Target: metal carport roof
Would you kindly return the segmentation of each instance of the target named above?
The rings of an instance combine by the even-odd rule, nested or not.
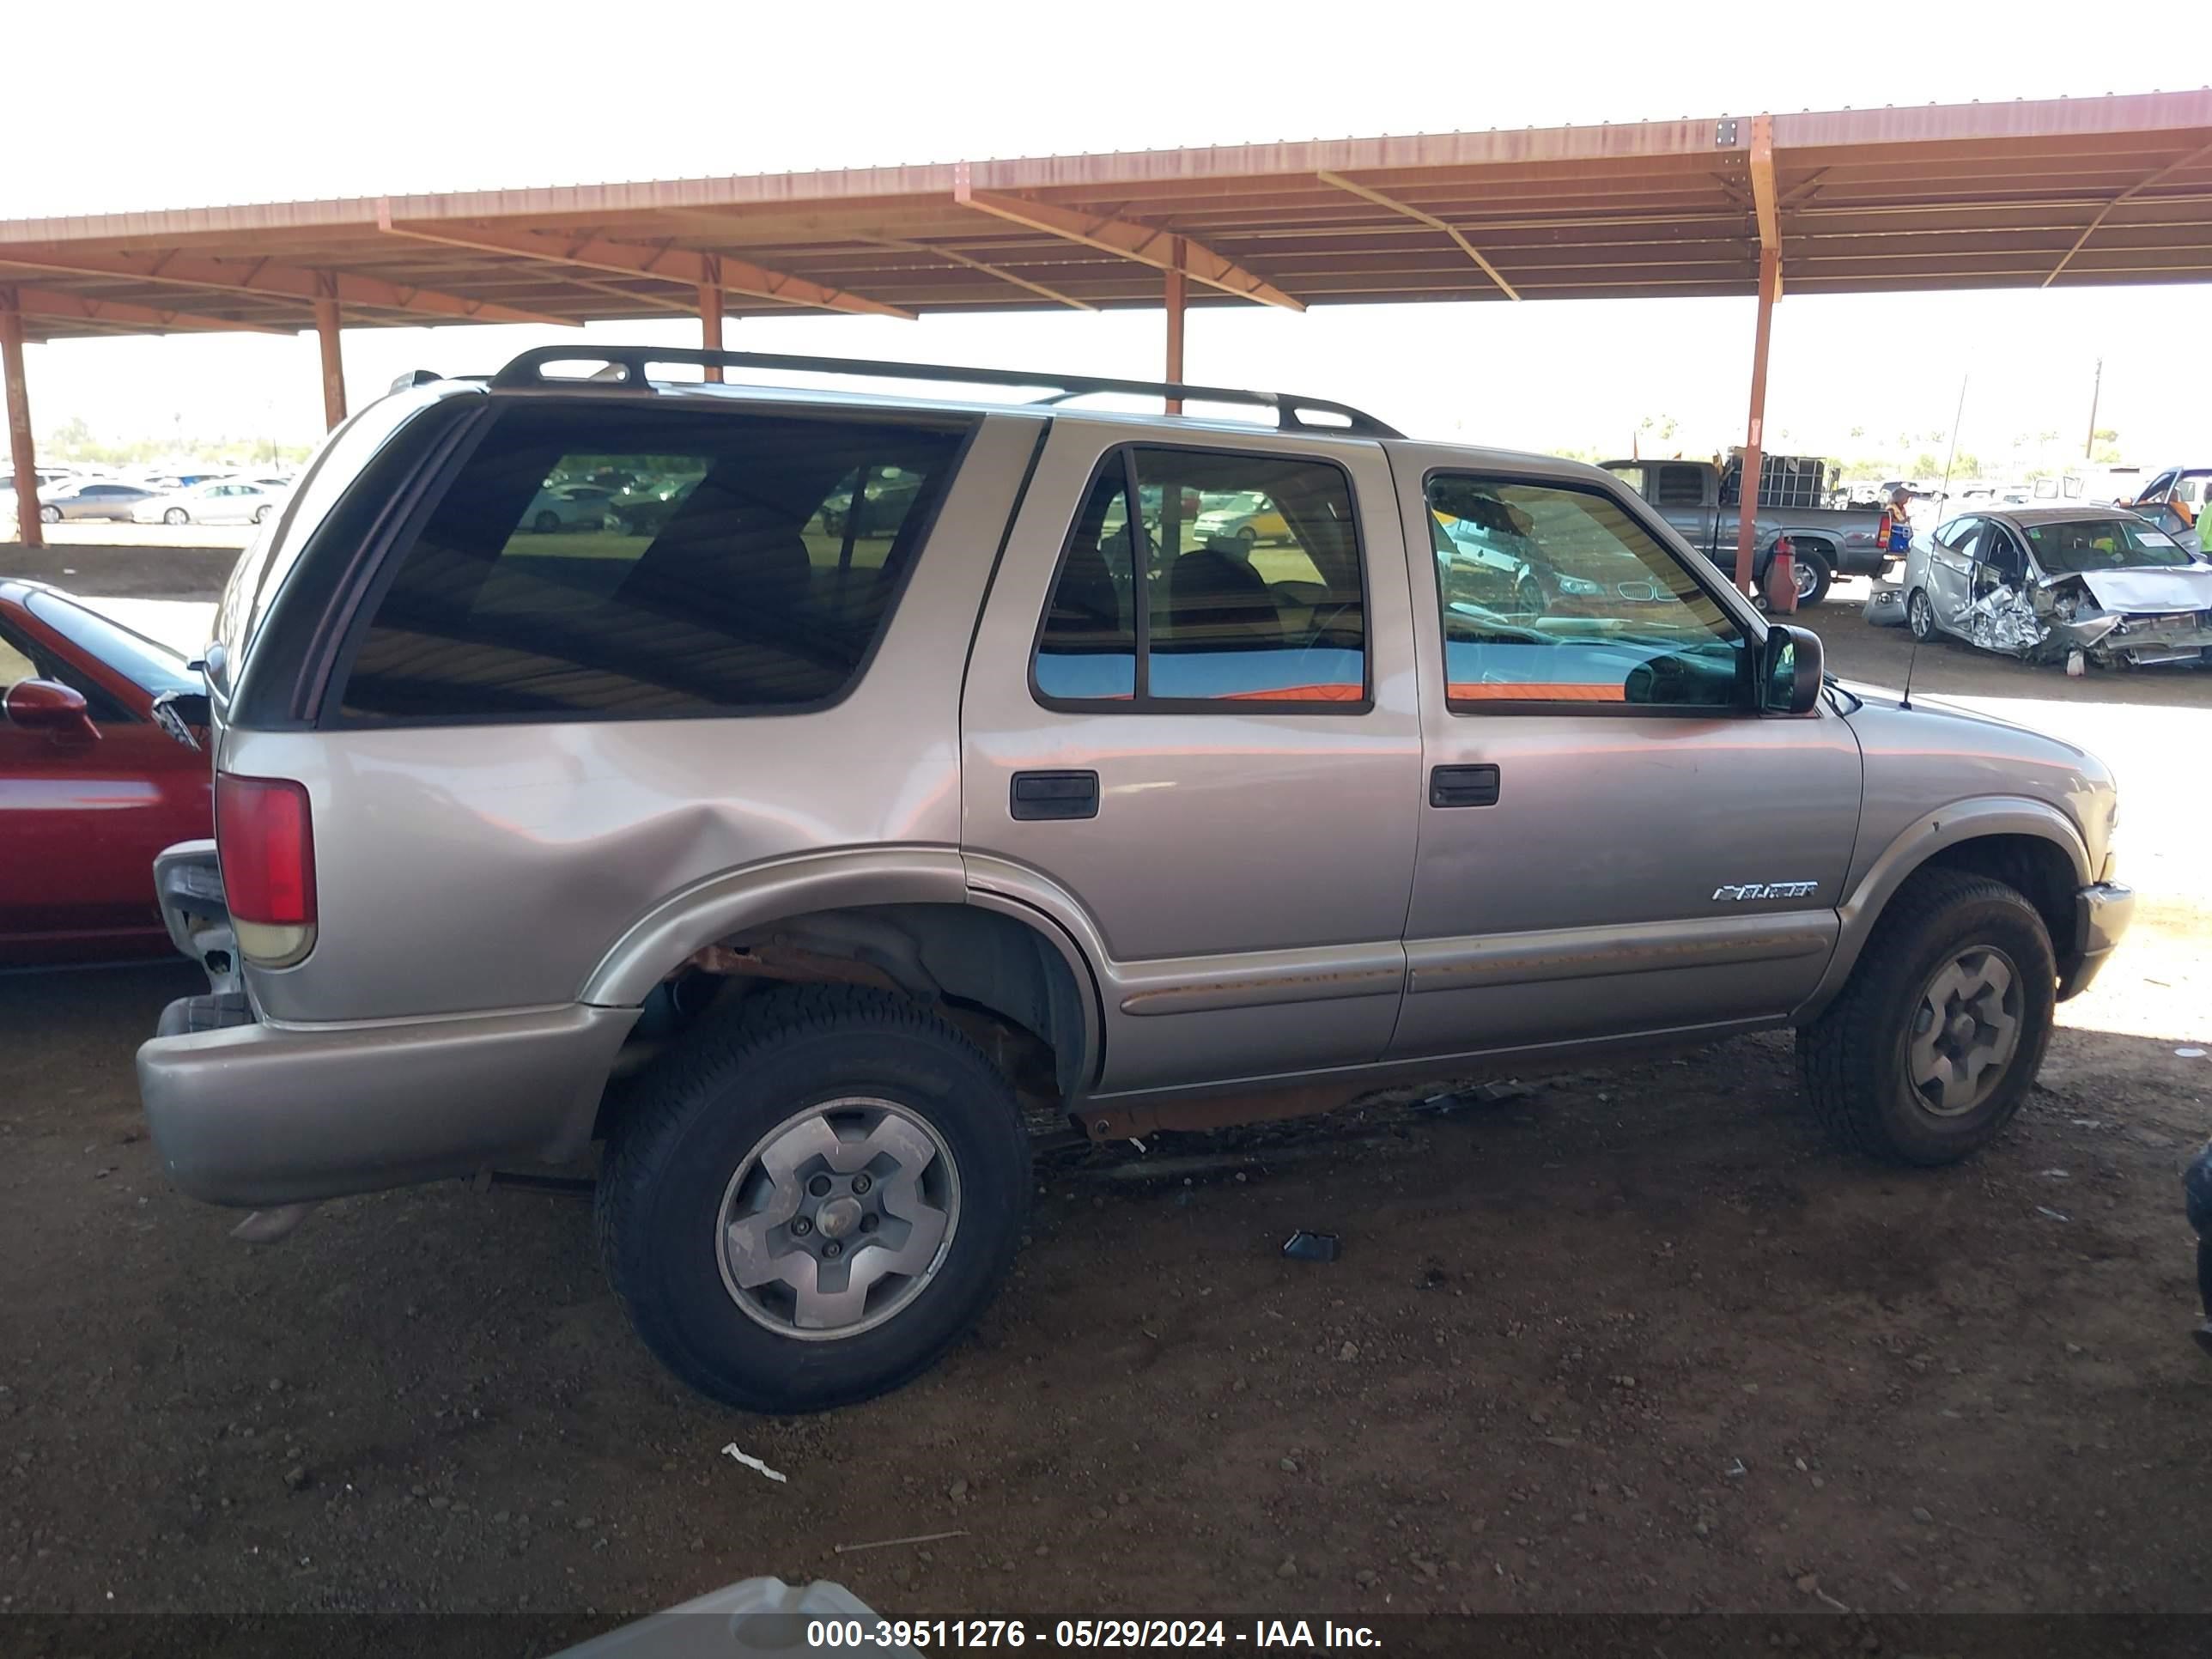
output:
[[[1159,305],[1164,269],[1187,272],[1192,303],[1332,303],[1753,294],[1765,218],[1790,294],[2212,280],[2212,89],[2136,95],[1489,131],[0,221],[0,286],[13,287],[27,338],[312,324],[316,299],[335,300],[347,325],[634,319],[696,313],[705,283],[736,317],[810,308],[878,313]]]

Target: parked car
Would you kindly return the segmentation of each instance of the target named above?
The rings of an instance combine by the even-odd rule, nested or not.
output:
[[[5,855],[0,857],[0,966],[156,957],[173,950],[151,879],[155,855],[180,838],[205,837],[212,825],[210,758],[179,740],[205,719],[201,680],[175,653],[118,624],[60,590],[27,580],[0,580],[0,823],[6,823]]]
[[[2174,537],[2185,549],[2199,553],[2212,552],[2206,544],[2203,516],[2208,506],[2212,506],[2212,467],[2174,467],[2163,470],[2148,481],[2125,504]]]
[[[1892,556],[1879,542],[1880,510],[1797,507],[1773,507],[1762,501],[1755,511],[1754,584],[1763,591],[1767,567],[1784,537],[1790,540],[1800,608],[1821,603],[1837,574],[1881,576],[1890,566]],[[1740,511],[1733,501],[1723,501],[1722,471],[1710,461],[1607,461],[1604,467],[1638,492],[1694,548],[1733,577]]]
[[[1292,538],[1283,514],[1265,492],[1241,492],[1219,505],[1206,507],[1197,514],[1196,527],[1200,536],[1231,538],[1249,544],[1260,542],[1284,542]]]
[[[541,489],[532,500],[521,522],[536,533],[549,534],[564,531],[598,530],[606,522],[615,491],[592,485],[566,485]]]
[[[135,505],[131,516],[134,522],[172,525],[260,523],[283,505],[283,496],[254,483],[227,480],[203,482],[173,492],[152,495]]]
[[[882,476],[871,476],[862,492],[862,506],[856,534],[882,538],[894,534],[921,491],[923,481],[920,477],[887,468]],[[849,488],[833,492],[823,500],[817,520],[825,533],[842,537],[853,520],[853,490]]]
[[[151,498],[152,492],[133,484],[105,481],[82,481],[41,493],[40,517],[46,522],[98,519],[130,522],[137,506]]]
[[[2029,659],[2058,661],[2077,650],[2100,666],[2133,666],[2212,660],[2212,571],[2154,524],[2123,508],[2079,507],[2012,509],[1960,516],[1915,539],[1904,575],[1906,622],[1922,641],[1946,635]]]
[[[163,855],[222,884],[244,979],[172,1005],[137,1058],[143,1097],[165,1170],[201,1199],[263,1209],[266,1237],[327,1197],[607,1148],[596,1198],[609,1274],[644,1342],[692,1386],[751,1410],[810,1411],[888,1390],[930,1366],[974,1320],[1012,1264],[1032,1184],[1024,1111],[1055,1111],[1100,1139],[1309,1110],[1401,1079],[1587,1063],[1610,1052],[1794,1026],[1814,1113],[1847,1144],[1909,1164],[1948,1164],[1998,1134],[2030,1090],[2060,1001],[2091,981],[2132,908],[2112,864],[2114,785],[2094,757],[2019,727],[1825,680],[1817,635],[1767,620],[1617,477],[1561,459],[1406,440],[1369,416],[1310,398],[1238,393],[1280,424],[651,380],[652,350],[566,344],[525,353],[489,380],[422,380],[363,410],[325,444],[314,492],[235,567],[206,653],[216,736],[216,837]],[[618,457],[682,459],[694,481],[654,524],[564,556],[513,534],[544,478]],[[1599,588],[1569,610],[1521,620],[1450,602],[1431,525],[1498,519],[1544,563]],[[824,559],[802,532],[859,468],[915,476],[920,493],[878,563]],[[1179,518],[1134,558],[1146,489],[1267,496],[1296,550],[1261,565]],[[623,374],[622,396],[545,374],[583,349]],[[983,372],[899,364],[896,377],[969,384]],[[1066,378],[1069,392],[1167,388]]]

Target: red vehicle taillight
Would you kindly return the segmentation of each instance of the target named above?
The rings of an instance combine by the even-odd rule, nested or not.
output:
[[[296,781],[218,774],[216,793],[216,836],[226,900],[240,951],[249,959],[267,966],[288,965],[302,958],[312,946],[317,911],[311,808],[306,787]]]

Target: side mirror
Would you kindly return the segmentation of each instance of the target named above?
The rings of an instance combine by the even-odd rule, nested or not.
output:
[[[1760,707],[1764,712],[1799,715],[1812,712],[1817,705],[1823,682],[1823,645],[1819,636],[1808,629],[1790,624],[1770,627],[1765,640],[1760,682]]]
[[[88,714],[86,699],[74,689],[55,682],[34,678],[17,682],[0,697],[0,713],[4,713],[7,723],[21,730],[44,733],[54,743],[67,744],[97,742],[101,735]]]
[[[189,750],[198,751],[202,747],[198,731],[207,729],[211,722],[210,698],[204,693],[167,691],[155,698],[150,712],[155,724],[170,738]]]

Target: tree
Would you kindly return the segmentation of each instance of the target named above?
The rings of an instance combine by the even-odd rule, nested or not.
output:
[[[87,453],[97,447],[93,432],[82,416],[73,416],[49,432],[45,447],[58,459],[71,460],[95,459]]]

